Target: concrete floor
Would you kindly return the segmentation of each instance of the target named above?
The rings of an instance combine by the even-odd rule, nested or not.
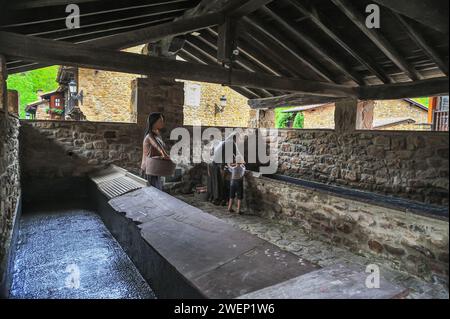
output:
[[[178,195],[176,197],[191,205],[198,207],[204,211],[224,220],[238,228],[249,232],[279,247],[284,250],[291,252],[303,259],[309,261],[322,267],[326,267],[340,263],[351,263],[365,266],[369,264],[376,264],[380,266],[382,276],[391,283],[410,289],[409,299],[449,299],[449,294],[448,289],[446,284],[438,281],[432,282],[428,282],[404,272],[399,271],[394,268],[384,259],[366,255],[357,255],[347,250],[313,238],[297,227],[281,224],[279,222],[255,216],[231,214],[227,211],[226,207],[216,206],[208,202],[202,202],[195,199],[193,195]]]
[[[38,207],[25,211],[20,222],[18,243],[15,260],[11,298],[18,299],[154,299],[155,295],[126,254],[104,225],[100,218],[91,210],[83,208],[76,204],[66,203],[67,204]]]

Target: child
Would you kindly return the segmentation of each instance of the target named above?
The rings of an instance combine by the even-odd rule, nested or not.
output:
[[[232,208],[234,199],[237,198],[237,210],[238,214],[241,214],[241,202],[243,198],[243,184],[244,176],[246,171],[245,164],[241,156],[236,158],[236,163],[230,164],[227,168],[231,174],[230,191],[230,197],[228,207],[228,212],[234,212]]]

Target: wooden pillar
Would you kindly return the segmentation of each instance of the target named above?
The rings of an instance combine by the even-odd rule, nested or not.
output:
[[[428,114],[428,124],[433,124],[434,118],[434,114],[437,108],[438,98],[436,97],[430,97],[429,103]]]
[[[371,130],[373,129],[374,121],[374,115],[375,101],[360,101],[357,106],[357,110],[356,127],[357,130]]]
[[[357,114],[358,106],[358,100],[354,99],[349,99],[341,101],[336,103],[335,112],[335,131],[339,133],[354,132],[356,129]]]

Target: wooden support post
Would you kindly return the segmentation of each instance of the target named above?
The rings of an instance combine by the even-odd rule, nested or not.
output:
[[[438,98],[436,97],[430,97],[430,101],[428,111],[428,124],[433,124],[434,118],[434,114],[436,110],[437,106]]]
[[[335,131],[340,134],[350,132],[354,132],[356,129],[357,114],[358,104],[358,100],[354,99],[345,99],[347,100],[340,101],[336,103],[335,112]]]
[[[374,114],[375,102],[373,101],[360,101],[357,106],[357,110],[356,127],[357,130],[371,130],[373,129],[374,119]]]
[[[232,62],[233,52],[237,47],[237,22],[231,18],[227,18],[225,23],[219,26],[218,47],[218,54],[217,59],[221,62],[226,64],[230,64]]]

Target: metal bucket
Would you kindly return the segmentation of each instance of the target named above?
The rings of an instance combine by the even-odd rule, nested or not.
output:
[[[163,159],[158,157],[154,157],[152,158],[148,157],[146,161],[146,173],[147,175],[156,176],[173,176],[175,172],[176,165],[175,163],[168,159]]]

